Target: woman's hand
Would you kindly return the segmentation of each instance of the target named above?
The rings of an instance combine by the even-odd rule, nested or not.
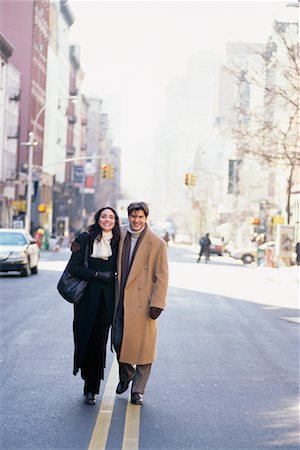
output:
[[[104,272],[98,271],[96,272],[95,273],[95,278],[106,283],[108,283],[112,281],[114,277],[114,272],[108,271],[110,272]]]

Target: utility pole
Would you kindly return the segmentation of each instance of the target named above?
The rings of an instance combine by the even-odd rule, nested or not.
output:
[[[38,144],[34,139],[34,132],[29,132],[29,137],[28,142],[21,143],[21,145],[25,145],[29,147],[28,162],[28,166],[27,171],[28,169],[27,184],[26,209],[25,224],[25,229],[29,232],[30,232],[31,224],[31,220],[32,198],[32,182],[33,160],[33,151],[34,147]]]

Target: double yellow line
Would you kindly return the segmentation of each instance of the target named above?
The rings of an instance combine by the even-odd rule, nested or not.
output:
[[[115,395],[116,386],[119,380],[118,371],[118,364],[116,358],[114,358],[105,389],[96,422],[89,445],[88,450],[105,450],[105,448],[109,432],[114,406],[116,393]],[[140,412],[141,407],[136,405],[132,405],[130,401],[130,395],[129,397],[126,410],[122,447],[122,450],[138,450],[139,442]]]

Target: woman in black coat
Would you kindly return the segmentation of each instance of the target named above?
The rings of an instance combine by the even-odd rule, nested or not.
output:
[[[112,323],[115,301],[115,280],[117,265],[117,255],[120,236],[120,231],[118,215],[111,207],[105,207],[95,213],[95,223],[89,227],[87,231],[80,234],[76,239],[77,244],[72,245],[73,252],[68,265],[68,269],[71,274],[88,281],[87,287],[83,298],[78,304],[74,305],[74,320],[73,324],[74,340],[74,376],[81,368],[81,375],[84,381],[84,393],[87,405],[95,405],[95,395],[99,393],[101,379],[104,379],[104,371],[106,356],[106,346],[110,327]],[[88,246],[88,269],[84,265],[84,258],[86,246]]]

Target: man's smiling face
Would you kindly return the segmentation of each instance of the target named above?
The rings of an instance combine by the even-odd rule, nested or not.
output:
[[[129,216],[128,218],[129,220],[130,226],[132,231],[140,231],[144,226],[147,220],[147,218],[143,210],[133,210]]]

